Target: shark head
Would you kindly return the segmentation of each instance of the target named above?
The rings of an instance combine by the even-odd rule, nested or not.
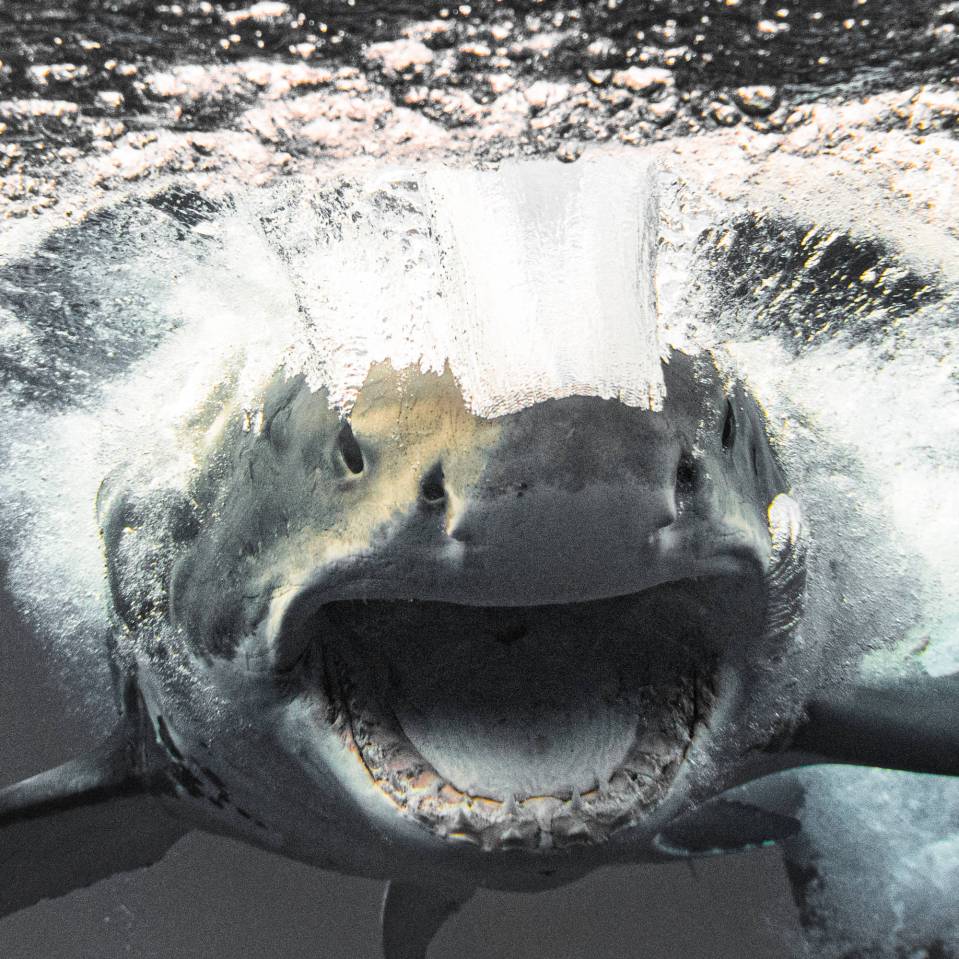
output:
[[[116,494],[101,496],[101,517],[115,602],[135,642],[141,688],[163,737],[201,782],[206,768],[245,800],[237,808],[282,843],[314,862],[338,863],[331,832],[349,837],[353,870],[469,868],[493,883],[525,882],[526,859],[544,871],[584,868],[601,857],[655,857],[654,837],[691,804],[726,789],[759,741],[771,739],[788,716],[768,705],[792,676],[776,669],[789,655],[804,591],[800,518],[766,434],[765,416],[744,386],[720,370],[713,358],[674,352],[663,365],[665,400],[655,411],[596,396],[554,397],[494,418],[472,412],[452,374],[373,367],[346,419],[300,377],[279,371],[266,386],[255,422],[239,408],[219,417],[218,436],[184,500],[150,502]],[[144,558],[135,543],[165,539],[156,577],[143,577]],[[169,666],[170,657],[189,664],[193,682]]]

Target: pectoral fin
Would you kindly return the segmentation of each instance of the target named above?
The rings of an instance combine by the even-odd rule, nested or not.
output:
[[[157,861],[187,830],[166,814],[150,791],[153,784],[128,721],[95,752],[0,791],[0,916],[28,907],[42,899],[56,897],[119,872],[145,867]]]
[[[808,720],[796,730],[791,747],[802,765],[817,763],[838,763],[881,767],[906,771],[959,776],[959,674],[945,677],[925,677],[882,688],[858,688],[839,696],[819,695],[807,705]]]
[[[425,959],[430,941],[446,920],[456,912],[471,897],[473,890],[449,891],[445,889],[426,887],[408,883],[391,881],[388,886],[384,901],[382,915],[382,944],[385,959]]]
[[[783,842],[799,834],[801,826],[798,814],[803,804],[803,791],[795,776],[788,774],[773,776],[739,787],[703,804],[668,824],[656,839],[656,848],[668,855],[689,858],[735,852]]]

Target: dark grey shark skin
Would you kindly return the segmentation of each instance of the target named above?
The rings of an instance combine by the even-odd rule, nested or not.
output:
[[[238,407],[219,417],[218,438],[189,490],[140,493],[135,467],[106,478],[97,502],[117,623],[115,659],[120,720],[115,736],[97,753],[0,793],[0,839],[7,877],[0,890],[3,913],[154,860],[190,828],[226,835],[323,868],[394,881],[384,913],[384,945],[390,959],[423,956],[433,931],[478,887],[531,891],[563,884],[605,863],[668,860],[790,839],[800,798],[771,786],[743,801],[722,796],[729,789],[781,768],[829,759],[958,774],[954,684],[940,680],[939,695],[856,691],[848,704],[815,687],[815,652],[794,641],[802,620],[806,530],[768,440],[762,410],[709,356],[675,354],[663,366],[668,398],[656,413],[586,396],[548,400],[492,421],[470,414],[452,377],[373,368],[347,422],[299,378],[275,375],[257,425]],[[92,852],[78,862],[73,837],[81,833]],[[889,739],[908,710],[909,736]]]
[[[711,370],[678,355],[666,368],[670,400],[662,414],[628,409],[616,401],[578,398],[550,401],[491,424],[466,414],[450,377],[409,381],[399,399],[390,375],[369,382],[353,412],[350,438],[362,452],[363,471],[351,473],[339,419],[321,394],[281,377],[267,393],[262,433],[244,432],[239,414],[194,493],[189,542],[169,553],[172,562],[157,575],[171,586],[163,610],[149,605],[155,586],[124,567],[123,535],[141,537],[151,521],[168,530],[177,505],[129,504],[120,493],[104,493],[101,510],[117,608],[124,611],[141,653],[138,683],[161,739],[200,793],[190,807],[205,822],[216,781],[228,782],[236,829],[254,842],[291,849],[316,864],[378,876],[457,877],[465,870],[486,884],[520,889],[541,883],[517,857],[496,854],[510,844],[535,853],[540,869],[572,876],[607,858],[659,857],[649,844],[664,823],[695,798],[724,787],[708,770],[730,768],[729,758],[749,750],[758,702],[739,705],[736,684],[751,662],[781,655],[783,602],[793,610],[796,596],[767,598],[770,542],[765,509],[786,486],[766,444],[756,406],[737,388],[726,397],[715,368],[707,389],[694,389]],[[480,657],[503,689],[515,670],[542,670],[509,696],[481,691],[459,717],[454,695],[426,715],[428,759],[459,774],[454,784],[421,768],[389,712],[408,728],[461,668],[475,674]],[[213,738],[206,693],[170,684],[148,664],[179,641],[200,661],[247,733],[207,756],[201,744]],[[602,665],[614,675],[589,676],[561,629],[583,644],[594,629],[592,658],[629,631],[629,647]],[[591,796],[597,776],[613,779],[639,723],[650,743],[614,796]],[[566,726],[563,743],[528,742],[526,694]],[[741,713],[742,732],[715,744],[699,727],[708,709]],[[365,675],[381,627],[385,664],[397,689],[382,698],[381,673]],[[575,746],[593,765],[571,766],[553,783],[556,750]],[[492,742],[470,784],[454,753],[477,753],[486,737]],[[677,700],[666,705],[638,690],[653,677]],[[699,761],[670,789],[694,738]],[[379,723],[367,740],[350,698]],[[577,694],[612,698],[606,712],[575,701]],[[476,810],[452,786],[492,800]],[[523,797],[561,793],[545,811]],[[380,437],[407,436],[406,451],[391,450]],[[539,662],[552,644],[563,644],[559,663]],[[716,621],[685,650],[686,633],[702,632],[704,617]],[[359,544],[322,560],[337,540]],[[571,815],[573,790],[582,792],[582,815]],[[662,713],[646,729],[640,706]],[[384,634],[393,621],[408,649]],[[584,849],[571,855],[561,830]],[[385,827],[392,839],[387,855],[378,832]],[[556,828],[540,830],[537,817],[547,815]],[[606,690],[611,679],[638,689]],[[528,773],[545,749],[537,779]],[[439,676],[423,679],[431,660]],[[340,851],[329,833],[347,840]],[[727,609],[713,612],[719,594]]]

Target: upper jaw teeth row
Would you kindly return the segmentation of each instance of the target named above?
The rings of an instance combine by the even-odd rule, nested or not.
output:
[[[417,755],[400,729],[388,719],[370,717],[346,683],[341,683],[348,709],[339,719],[343,736],[355,746],[371,778],[402,812],[426,825],[449,841],[471,845],[487,850],[501,849],[546,850],[603,842],[613,831],[630,825],[662,799],[691,742],[694,729],[684,716],[676,717],[669,731],[661,735],[642,735],[623,764],[603,786],[581,795],[574,790],[567,796],[511,797],[505,801],[464,793],[440,776],[426,761]]]

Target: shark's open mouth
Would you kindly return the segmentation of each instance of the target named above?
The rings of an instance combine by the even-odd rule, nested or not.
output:
[[[602,841],[614,830],[639,820],[663,799],[701,729],[707,725],[716,699],[717,666],[723,649],[755,632],[761,613],[749,584],[729,576],[667,583],[636,594],[577,603],[522,607],[467,606],[444,602],[377,599],[328,602],[315,613],[310,625],[338,727],[380,789],[400,808],[448,839],[493,848],[545,849]]]

